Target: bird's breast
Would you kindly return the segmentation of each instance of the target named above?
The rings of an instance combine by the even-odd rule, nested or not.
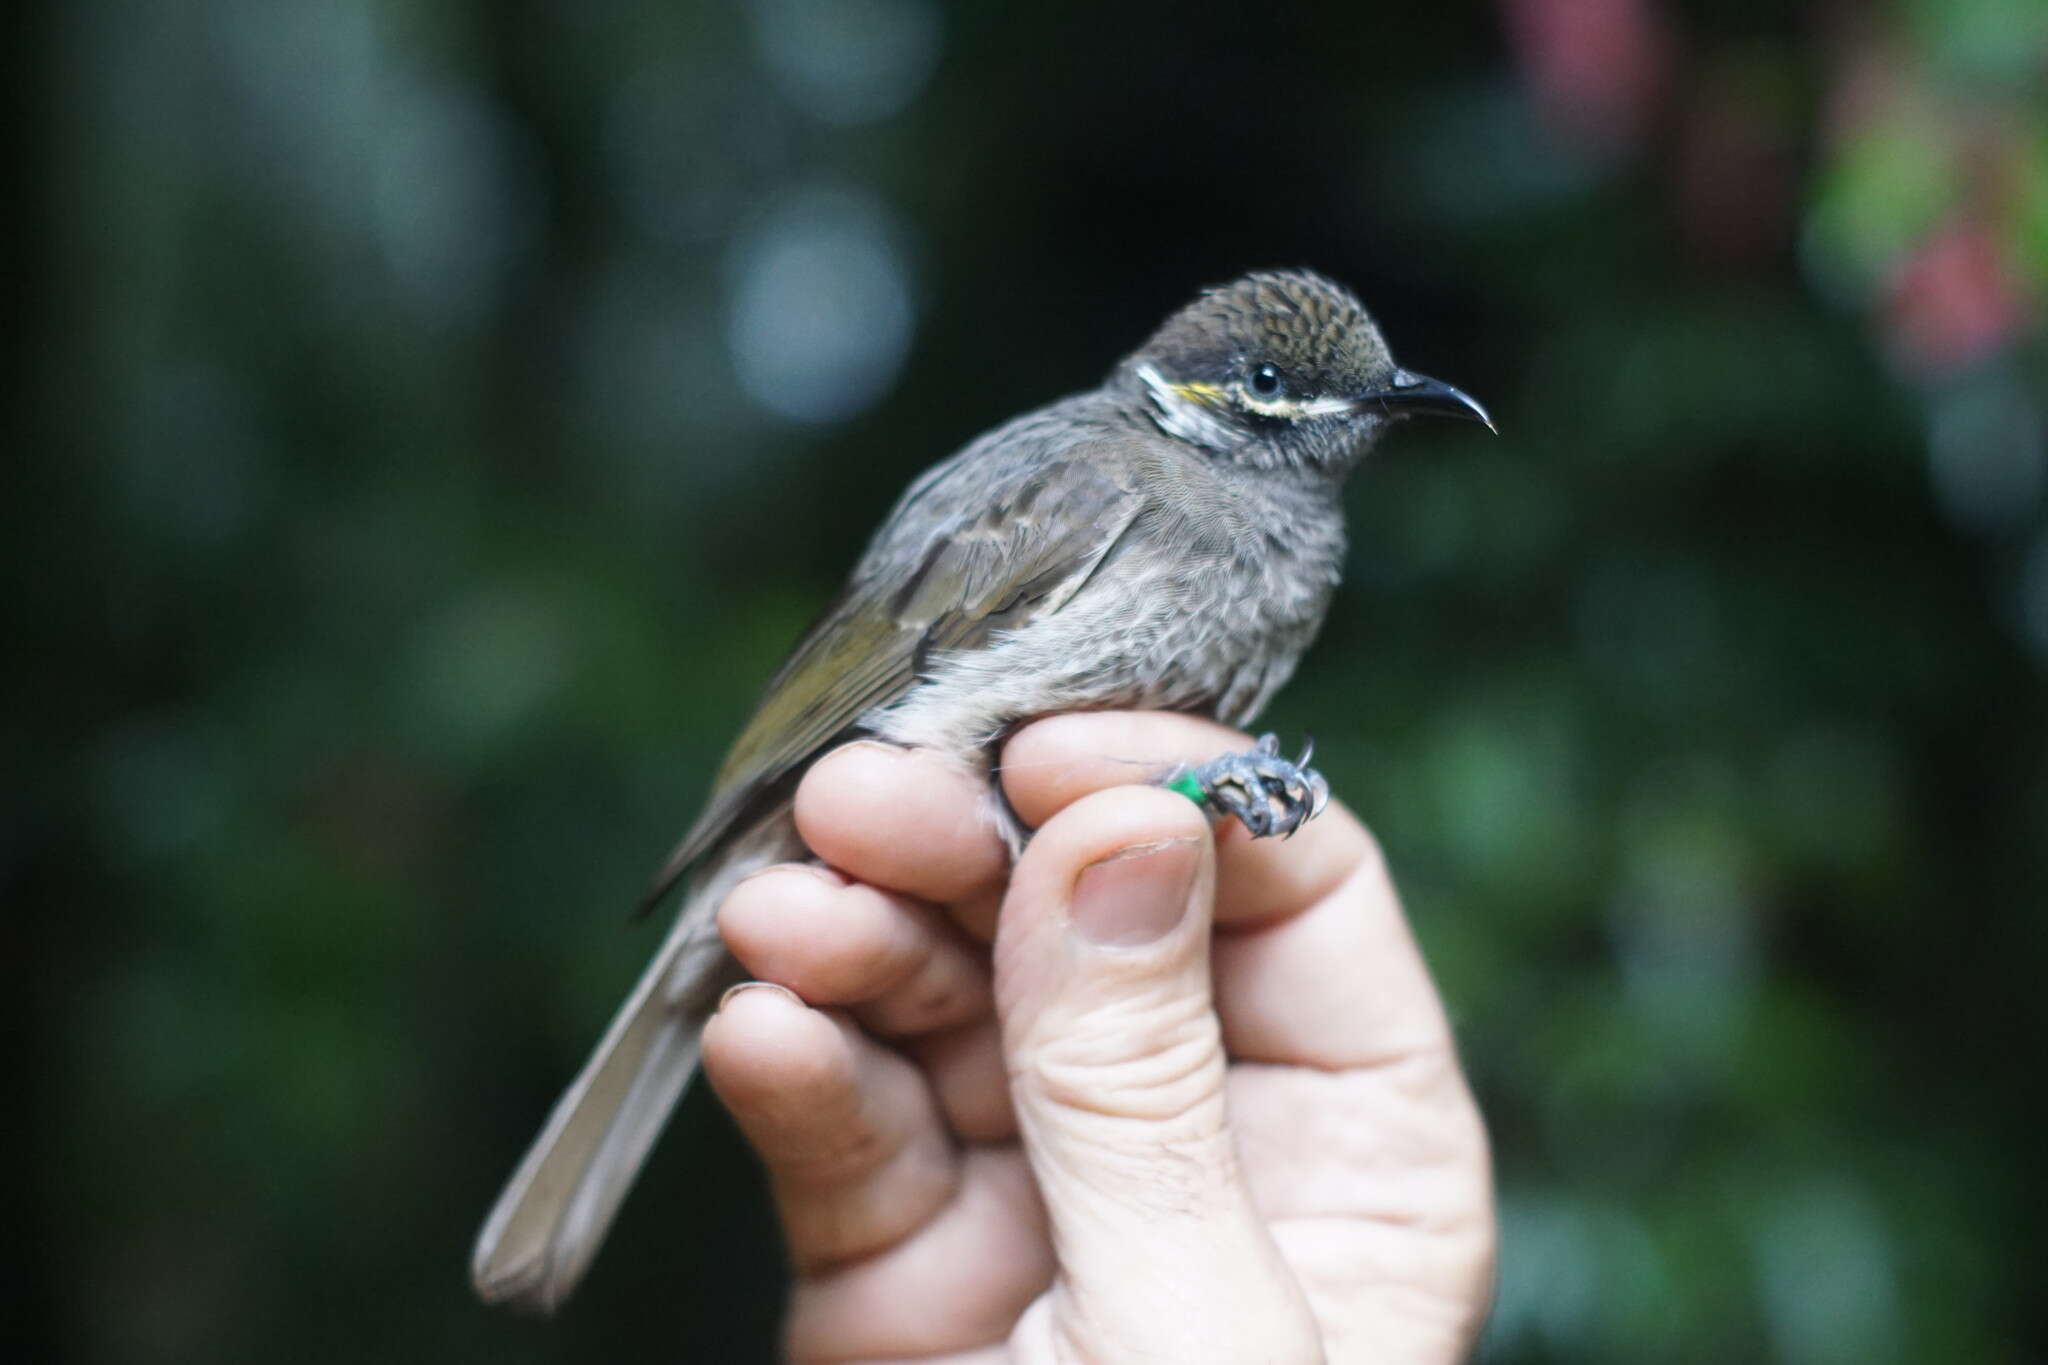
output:
[[[1319,626],[1334,584],[1334,570],[1267,543],[1163,533],[1123,546],[1061,609],[1002,632],[982,648],[938,656],[910,695],[872,722],[875,731],[894,742],[942,749],[972,759],[1012,725],[1034,716],[1075,709],[1174,709],[1211,714],[1232,725],[1247,724],[1286,680]]]

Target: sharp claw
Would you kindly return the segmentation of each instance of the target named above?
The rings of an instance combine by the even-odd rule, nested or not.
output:
[[[1222,756],[1198,767],[1181,769],[1166,779],[1169,784],[1186,779],[1203,794],[1200,799],[1218,816],[1236,818],[1253,839],[1278,835],[1288,839],[1326,807],[1330,796],[1327,781],[1308,766],[1313,754],[1313,740],[1306,740],[1300,758],[1291,762],[1280,755],[1278,735],[1270,733],[1260,736],[1251,751]]]

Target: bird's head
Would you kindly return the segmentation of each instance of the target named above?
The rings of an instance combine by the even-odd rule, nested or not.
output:
[[[1349,291],[1313,272],[1260,271],[1208,291],[1168,320],[1119,372],[1140,391],[1150,419],[1169,434],[1253,465],[1346,471],[1388,422],[1412,415],[1453,416],[1493,425],[1482,406],[1459,389],[1398,367],[1370,315]]]

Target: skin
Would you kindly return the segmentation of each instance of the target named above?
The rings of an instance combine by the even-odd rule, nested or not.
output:
[[[822,865],[777,865],[740,882],[719,910],[724,941],[759,982],[732,991],[706,1029],[704,1071],[767,1168],[796,1275],[783,1347],[791,1362],[1248,1362],[1452,1362],[1468,1354],[1491,1290],[1495,1235],[1486,1136],[1458,1065],[1449,1025],[1370,834],[1340,803],[1288,841],[1251,841],[1233,821],[1214,830],[1189,800],[1140,783],[1167,767],[1246,747],[1246,738],[1209,721],[1158,712],[1058,716],[1023,729],[1002,751],[1004,793],[1035,834],[1015,866],[979,809],[983,779],[938,754],[863,742],[834,751],[808,772],[795,801],[799,831]]]

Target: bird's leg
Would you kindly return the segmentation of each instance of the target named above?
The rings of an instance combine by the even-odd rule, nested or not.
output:
[[[1299,759],[1290,761],[1280,755],[1277,737],[1267,733],[1249,752],[1225,755],[1198,766],[1178,769],[1163,780],[1162,785],[1186,796],[1220,816],[1235,816],[1253,838],[1275,835],[1288,837],[1325,808],[1329,798],[1328,783],[1308,765],[1314,746],[1307,742]]]

